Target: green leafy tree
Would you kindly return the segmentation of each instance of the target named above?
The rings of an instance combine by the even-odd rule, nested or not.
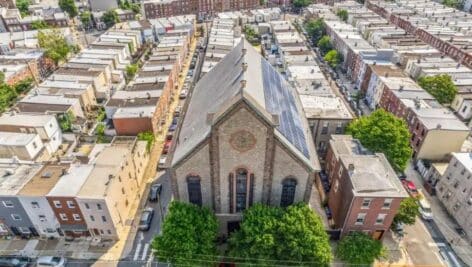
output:
[[[170,204],[168,213],[164,221],[162,235],[155,237],[151,245],[156,252],[157,258],[161,261],[169,262],[174,266],[209,266],[208,262],[215,261],[217,251],[216,248],[216,242],[218,231],[218,223],[214,214],[207,208],[183,202],[174,201]]]
[[[339,258],[344,261],[350,264],[355,265],[371,265],[376,259],[380,259],[386,255],[386,251],[382,244],[379,240],[375,240],[367,234],[360,232],[353,232],[344,237],[339,243],[337,249],[336,253]]]
[[[60,127],[63,132],[67,132],[72,130],[72,125],[75,121],[76,119],[72,112],[69,111],[64,114],[60,116],[59,117],[59,123]]]
[[[126,67],[126,74],[128,78],[128,79],[132,79],[135,75],[138,70],[138,65],[136,64],[131,64],[127,66]]]
[[[144,132],[142,132],[138,134],[138,140],[145,141],[147,142],[146,147],[147,151],[150,152],[153,145],[155,141],[155,136],[152,132],[148,131]]]
[[[312,39],[314,43],[318,43],[318,42],[326,32],[326,28],[323,19],[310,19],[309,21],[305,23],[305,28],[307,32]]]
[[[108,26],[106,27],[110,27],[119,22],[120,22],[119,16],[115,10],[108,10],[108,11],[104,13],[102,18],[103,22]]]
[[[342,61],[341,55],[335,50],[330,50],[328,53],[327,52],[323,58],[332,68],[333,68],[337,67]]]
[[[132,5],[131,3],[130,10],[132,11],[136,14],[139,14],[141,10],[141,6],[139,4],[135,3],[133,3]]]
[[[253,44],[251,45],[256,45],[260,44],[260,36],[254,29],[254,28],[248,25],[247,24],[244,28],[244,32],[245,36],[249,43]]]
[[[28,92],[33,86],[33,79],[31,78],[27,78],[17,82],[14,86],[14,88],[17,94],[20,94]]]
[[[97,143],[105,143],[106,139],[105,138],[105,124],[99,122],[96,127],[95,131],[97,136]]]
[[[330,37],[326,35],[325,35],[318,41],[317,45],[320,50],[320,52],[324,55],[332,50],[333,50],[333,46],[332,46]]]
[[[28,15],[29,15],[29,9],[28,9],[31,2],[30,0],[17,0],[16,2],[16,6],[20,12],[23,18],[24,17]]]
[[[33,21],[31,24],[31,28],[34,30],[46,29],[50,27],[49,26],[45,21],[41,20],[36,20],[38,21]]]
[[[0,83],[0,112],[4,111],[8,108],[12,106],[12,105],[15,101],[18,95],[14,89],[10,86],[4,83]]]
[[[61,9],[69,14],[70,17],[73,18],[77,16],[78,14],[78,10],[76,5],[75,4],[74,0],[59,0],[58,4]]]
[[[229,241],[230,256],[242,259],[238,263],[251,265],[252,264],[259,265],[258,264],[270,266],[275,260],[279,264],[286,266],[294,265],[298,266],[300,262],[309,262],[314,266],[328,266],[332,259],[332,255],[329,240],[320,218],[304,203],[300,203],[284,209],[277,207],[272,207],[259,204],[255,204],[244,212],[243,220],[239,230],[232,234]]]
[[[298,8],[302,8],[306,7],[312,3],[312,0],[293,0],[292,5],[293,3],[294,7]]]
[[[104,119],[106,118],[106,113],[103,107],[100,107],[98,111],[96,120],[97,122],[101,122],[105,120]]]
[[[338,10],[336,14],[342,21],[346,22],[348,19],[348,11],[344,9],[339,9],[341,10]]]
[[[462,5],[463,5],[461,1],[455,0],[443,0],[442,4],[449,7],[458,9],[462,9]]]
[[[407,125],[403,119],[398,118],[382,109],[378,109],[369,115],[358,118],[348,125],[346,132],[355,138],[359,139],[363,146],[375,152],[383,152],[392,166],[397,171],[401,171],[405,169],[406,165],[412,154],[412,150],[409,143],[410,137],[410,133]]]
[[[80,14],[80,20],[84,27],[87,28],[91,27],[92,23],[92,19],[91,12],[87,11],[85,11]]]
[[[4,72],[0,70],[0,84],[4,83],[5,79],[5,73]]]
[[[38,34],[38,40],[40,47],[45,50],[45,55],[54,61],[56,64],[63,60],[65,60],[70,52],[72,52],[73,47],[67,43],[64,37],[60,32],[55,30],[47,32],[40,31]]]
[[[419,85],[433,96],[434,96],[439,103],[444,104],[450,104],[453,100],[458,91],[457,88],[453,82],[451,76],[444,74],[439,75],[422,77],[417,81]]]
[[[416,198],[410,197],[402,200],[402,201],[396,215],[395,216],[393,221],[393,225],[397,225],[400,223],[406,224],[407,225],[411,225],[415,223],[416,219],[416,217],[420,214],[419,210],[419,206]]]

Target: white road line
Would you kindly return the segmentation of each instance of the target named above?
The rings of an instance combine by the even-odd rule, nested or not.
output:
[[[148,243],[146,243],[144,247],[142,256],[141,260],[143,261],[147,259],[146,258],[149,247],[150,244]]]
[[[430,247],[439,247],[437,248],[441,247],[445,247],[445,243],[440,242],[436,243],[432,242],[429,242],[428,245]]]
[[[139,255],[142,245],[142,243],[139,243],[136,248],[135,254],[134,255],[133,260],[136,261],[138,260]]]

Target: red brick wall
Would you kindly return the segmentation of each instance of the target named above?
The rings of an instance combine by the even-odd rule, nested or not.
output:
[[[154,129],[153,130],[152,118],[147,117],[144,117],[140,118],[127,118],[113,119],[113,123],[116,131],[116,135],[134,136],[141,132],[149,131],[153,131]]]

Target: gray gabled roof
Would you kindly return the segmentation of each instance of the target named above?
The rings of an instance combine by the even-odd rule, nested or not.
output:
[[[251,104],[251,106],[271,123],[275,123],[272,115],[277,116],[276,137],[288,147],[294,154],[313,169],[320,169],[313,143],[310,137],[307,121],[304,117],[300,102],[295,91],[287,82],[247,41],[243,40],[208,73],[199,81],[194,89],[180,132],[177,145],[173,156],[172,165],[176,164],[210,135],[212,120],[208,119],[208,114],[220,114],[229,109],[232,104],[236,103],[238,99],[242,99]]]

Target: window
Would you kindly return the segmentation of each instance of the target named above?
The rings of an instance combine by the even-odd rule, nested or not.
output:
[[[81,219],[80,215],[78,214],[73,214],[73,217],[75,221],[80,221]]]
[[[327,122],[323,122],[321,133],[322,135],[326,135],[328,132],[329,123]]]
[[[90,215],[90,219],[91,221],[95,221],[95,219],[93,215]]]
[[[106,222],[107,221],[106,216],[103,216],[101,217],[103,222]]]
[[[62,208],[62,205],[60,201],[56,200],[54,201],[53,202],[55,207],[58,208]]]
[[[122,194],[125,194],[125,189],[123,188],[121,188]]]
[[[355,224],[358,225],[363,225],[365,220],[366,214],[364,213],[360,213],[357,215],[356,222]]]
[[[84,205],[86,209],[90,209],[90,207],[88,203],[85,203]]]
[[[282,188],[281,201],[280,206],[282,207],[286,207],[294,203],[297,181],[293,178],[286,178],[282,183]]]
[[[11,214],[12,219],[16,221],[21,221],[22,219],[20,215],[16,214]]]
[[[342,132],[342,130],[343,126],[342,128],[343,124],[342,123],[338,123],[336,127],[335,132],[337,134],[341,134]]]
[[[110,236],[112,234],[111,230],[108,229],[107,232]]]
[[[36,142],[34,142],[32,143],[34,150],[35,148],[36,150],[37,146]]]
[[[46,216],[44,215],[40,215],[38,216],[40,221],[42,222],[46,222]]]
[[[68,208],[72,208],[71,209],[75,208],[75,203],[72,201],[67,201],[67,204]]]
[[[241,212],[245,210],[246,208],[247,186],[247,182],[248,174],[247,170],[243,169],[239,169],[236,173],[236,212]]]
[[[102,234],[103,236],[104,232],[101,228],[100,230],[100,234]]]
[[[392,200],[391,198],[387,198],[386,200],[385,198],[383,205],[383,209],[389,209],[391,205],[392,201]]]
[[[3,206],[7,208],[13,208],[14,206],[12,201],[3,201]]]
[[[364,198],[362,203],[362,207],[360,208],[364,209],[368,209],[370,207],[371,199],[369,198]]]
[[[67,215],[64,213],[60,213],[59,216],[60,214],[60,219],[64,221],[67,221],[68,219]]]
[[[464,106],[462,110],[462,113],[465,113],[467,109],[467,106]]]
[[[187,185],[189,202],[196,205],[201,206],[202,204],[201,182],[201,180],[199,176],[191,176],[187,177]]]
[[[102,210],[102,208],[101,204],[98,204],[97,202],[97,208],[98,210]]]
[[[378,214],[378,216],[377,216],[375,224],[378,225],[379,225],[383,224],[387,214]]]
[[[32,203],[31,201],[32,208],[36,209],[40,207],[38,202],[34,201]]]

